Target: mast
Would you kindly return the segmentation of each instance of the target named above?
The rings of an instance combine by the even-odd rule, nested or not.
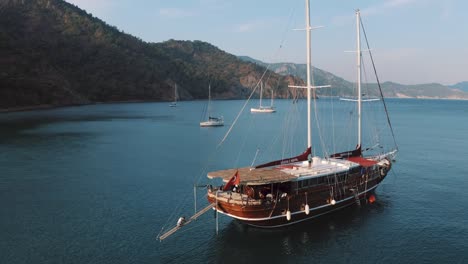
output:
[[[262,100],[263,86],[263,82],[261,82],[260,85],[261,85],[260,98],[260,102],[259,106],[261,109],[262,105]]]
[[[302,86],[290,85],[287,87],[296,88],[307,88],[307,134],[308,148],[310,152],[312,145],[311,110],[311,89],[326,88],[330,87],[330,85],[312,86],[311,83],[311,72],[312,68],[311,63],[311,30],[321,28],[321,26],[316,27],[312,28],[310,24],[310,5],[309,0],[306,0],[306,27],[305,29],[306,33],[307,65],[307,86]]]
[[[357,90],[358,96],[357,100],[358,106],[358,141],[357,148],[361,148],[362,130],[362,113],[361,108],[362,102],[361,81],[361,53],[360,32],[360,11],[358,8],[356,11],[356,20],[357,42]]]
[[[274,93],[272,88],[271,93],[271,101],[270,106],[273,107],[273,103]]]
[[[310,5],[309,0],[306,0],[306,36],[307,42],[306,40],[307,46],[306,44],[307,52],[307,124],[308,128],[307,135],[308,144],[308,148],[311,148],[312,135],[311,126],[311,71],[311,36],[310,31],[311,33],[310,16]]]
[[[208,108],[207,110],[208,114],[208,118],[210,118],[211,106],[211,82],[209,85],[209,96],[208,100],[209,98],[208,104]]]

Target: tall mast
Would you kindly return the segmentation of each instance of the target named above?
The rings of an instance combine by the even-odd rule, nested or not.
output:
[[[271,101],[270,106],[273,107],[273,103],[274,93],[273,89],[271,89]]]
[[[358,8],[356,11],[356,20],[357,42],[357,77],[358,107],[358,143],[357,147],[359,148],[361,147],[362,131],[362,116],[361,108],[362,102],[361,81],[361,53],[360,32],[360,11]]]
[[[209,85],[209,95],[208,108],[207,110],[208,114],[208,118],[210,117],[211,107],[211,82]]]
[[[260,98],[260,103],[259,101],[260,104],[259,105],[261,109],[262,105],[262,100],[263,86],[263,82],[261,82],[260,85],[261,85]]]
[[[306,0],[306,36],[307,42],[306,40],[307,46],[306,45],[307,51],[307,119],[308,129],[307,136],[308,144],[308,148],[311,148],[312,142],[311,144],[312,140],[311,121],[311,69],[311,38],[310,11],[310,5],[309,0]]]

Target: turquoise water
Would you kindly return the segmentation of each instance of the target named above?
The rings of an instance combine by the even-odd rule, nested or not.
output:
[[[460,101],[394,99],[387,101],[400,150],[392,172],[377,190],[377,202],[363,207],[353,207],[317,220],[278,230],[263,230],[245,226],[226,217],[221,217],[219,231],[216,236],[214,215],[210,211],[192,224],[161,243],[155,237],[166,223],[173,224],[180,215],[190,216],[193,212],[193,183],[206,184],[206,171],[248,165],[300,153],[305,147],[305,126],[294,113],[304,114],[303,102],[293,106],[290,101],[275,100],[278,112],[272,115],[252,115],[247,111],[241,115],[228,139],[217,149],[218,144],[234,120],[244,101],[214,101],[214,109],[223,114],[227,126],[219,128],[199,128],[205,102],[181,102],[178,108],[170,108],[167,103],[116,104],[73,107],[41,111],[1,114],[0,120],[0,263],[467,263],[468,211],[468,165],[467,161],[468,102]],[[334,99],[323,99],[317,104],[326,110],[318,114],[323,126],[313,132],[316,154],[322,154],[324,149],[347,150],[356,145],[352,108]],[[198,208],[207,205],[199,189]],[[381,115],[375,120],[385,123]],[[372,140],[372,133],[363,137]]]

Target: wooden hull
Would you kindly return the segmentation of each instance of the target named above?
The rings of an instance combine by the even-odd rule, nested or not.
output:
[[[257,227],[266,228],[276,228],[290,225],[313,219],[324,215],[330,213],[340,210],[357,203],[357,201],[354,197],[350,197],[350,199],[338,202],[334,205],[328,204],[324,204],[323,207],[310,209],[308,216],[304,211],[298,211],[291,214],[291,219],[287,221],[286,215],[281,214],[274,218],[271,218],[259,221],[243,220],[239,220],[242,222],[249,225]],[[365,202],[368,196],[374,189],[369,191],[364,194],[360,195],[359,199],[359,203]]]
[[[228,196],[224,193],[222,194],[208,193],[208,200],[218,212],[236,219],[248,225],[265,228],[275,228],[290,225],[311,219],[339,210],[357,203],[360,204],[368,198],[386,176],[388,170],[383,173],[378,169],[365,174],[357,173],[350,175],[347,181],[337,184],[332,184],[318,185],[305,189],[291,189],[292,193],[285,196],[272,199],[250,199],[248,195],[241,195],[241,199],[236,201],[234,195]],[[306,203],[309,207],[309,211],[306,215]],[[331,189],[334,193],[331,199],[330,193]],[[290,219],[287,218],[288,210],[290,213]]]

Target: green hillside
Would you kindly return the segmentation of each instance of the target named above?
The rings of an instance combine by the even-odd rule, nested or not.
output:
[[[173,100],[173,87],[176,82],[181,100],[206,99],[208,83],[211,82],[214,98],[244,98],[263,73],[264,68],[255,64],[242,61],[208,43],[197,41],[179,41],[171,40],[161,43],[148,43],[124,33],[73,5],[61,0],[37,0],[33,1],[15,0],[1,0],[0,8],[0,108],[11,108],[44,105],[65,105],[120,101]],[[267,86],[274,88],[278,97],[287,96],[287,86],[289,82],[301,82],[298,78],[285,77],[269,71]]]
[[[214,98],[223,99],[246,98],[265,71],[265,63],[244,57],[240,58],[227,53],[208,43],[200,41],[181,41],[171,40],[160,43],[148,43],[121,31],[73,5],[61,0],[0,0],[0,109],[13,109],[25,107],[58,106],[104,102],[131,101],[168,101],[173,99],[173,85],[177,83],[179,96],[181,100],[206,99],[210,81]],[[272,64],[264,79],[266,88],[275,90],[275,97],[284,98],[291,97],[287,84],[301,85],[305,76],[305,65],[289,63]],[[384,83],[383,89],[386,96],[397,97],[438,98],[468,98],[467,93],[437,84],[414,85],[410,86],[393,83]],[[318,94],[345,96],[353,96],[354,84],[332,74],[318,69],[314,69],[314,80],[317,85],[331,84],[333,89],[319,90]]]

